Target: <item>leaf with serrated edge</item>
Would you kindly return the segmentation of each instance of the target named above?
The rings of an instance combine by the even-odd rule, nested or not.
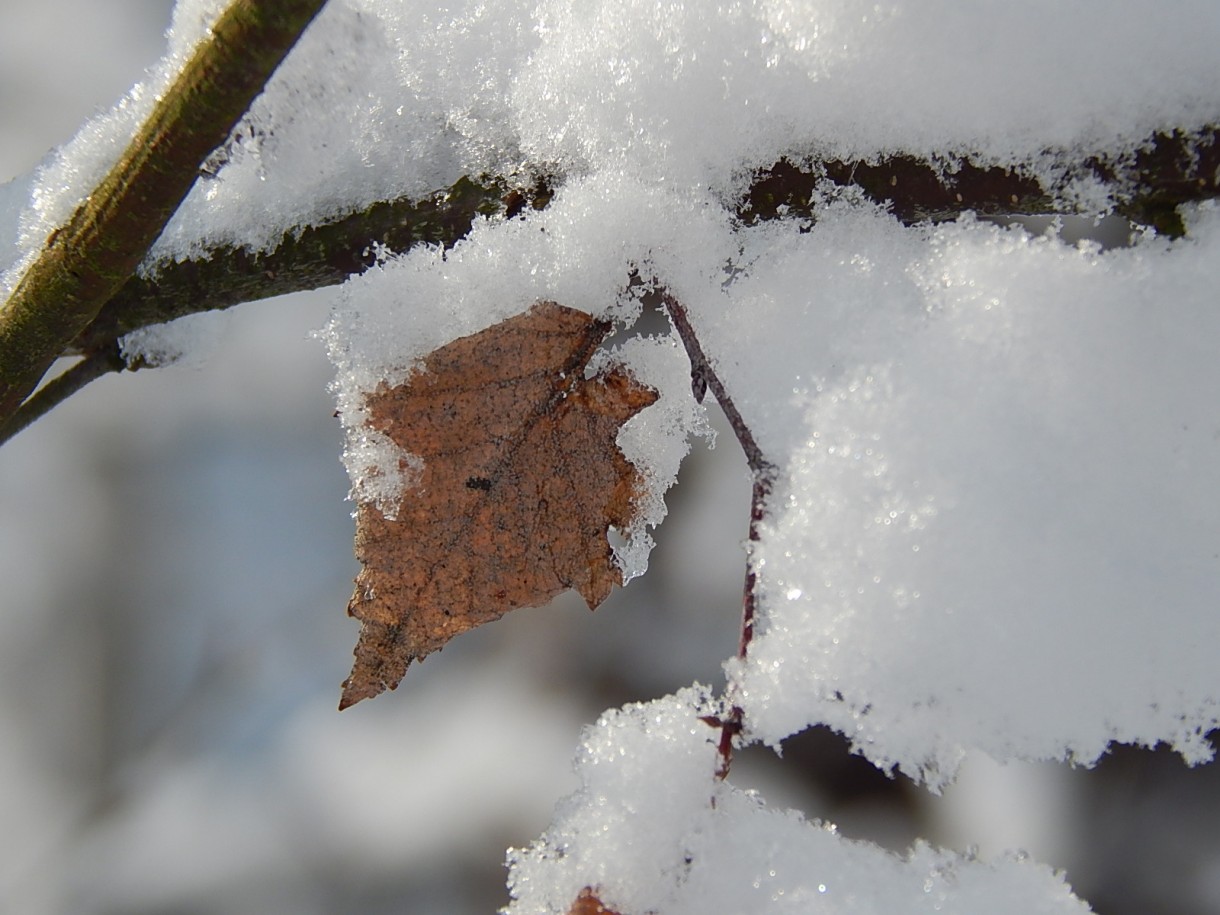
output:
[[[621,424],[657,399],[658,394],[616,366],[585,379],[585,367],[612,327],[582,312],[542,301],[523,314],[439,348],[401,386],[381,386],[367,397],[368,425],[423,461],[423,468],[391,521],[371,502],[358,506],[355,552],[362,565],[347,612],[362,622],[352,673],[344,683],[340,709],[397,686],[410,663],[438,649],[457,634],[500,617],[515,608],[541,605],[571,587],[594,609],[623,580],[608,540],[609,527],[622,531],[632,527],[645,482],[637,469],[625,459],[615,444]]]

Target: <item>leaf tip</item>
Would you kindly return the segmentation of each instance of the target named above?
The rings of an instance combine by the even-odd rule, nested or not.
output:
[[[354,652],[355,660],[350,676],[343,682],[339,708],[340,712],[365,699],[372,698],[387,690],[395,690],[414,657],[407,644],[401,626],[365,620]]]

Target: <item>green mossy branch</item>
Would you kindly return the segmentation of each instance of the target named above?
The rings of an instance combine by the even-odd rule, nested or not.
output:
[[[51,235],[0,311],[0,424],[10,418],[38,384],[50,365],[83,332],[134,271],[194,183],[201,162],[224,141],[326,0],[234,0],[161,98],[113,168],[67,222]]]

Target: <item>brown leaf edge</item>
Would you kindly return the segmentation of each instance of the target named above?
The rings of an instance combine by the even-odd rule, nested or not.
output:
[[[620,915],[622,914],[605,906],[592,887],[584,887],[568,911],[567,915]]]
[[[607,538],[609,526],[625,530],[634,520],[643,477],[620,453],[614,441],[621,423],[656,400],[658,392],[641,385],[619,366],[585,379],[584,368],[612,327],[582,312],[545,301],[501,323],[438,348],[425,359],[422,371],[395,389],[380,388],[369,396],[370,427],[390,435],[401,448],[424,459],[424,477],[414,490],[426,495],[394,519],[387,519],[376,506],[362,503],[357,512],[356,554],[363,565],[348,612],[363,623],[352,674],[345,683],[340,709],[397,686],[411,661],[421,659],[460,632],[498,618],[513,609],[544,604],[563,590],[575,588],[594,609],[622,579]],[[559,500],[529,497],[534,481],[573,474],[591,502],[556,513]],[[563,449],[527,463],[528,475],[510,462],[531,451],[527,443],[540,423],[565,430],[576,461]],[[547,563],[536,555],[513,555],[512,542],[496,549],[494,538],[513,528],[532,529],[547,528]],[[507,447],[496,435],[481,439],[481,431],[518,412],[523,416],[519,440]],[[447,555],[448,582],[429,573],[427,555]],[[486,452],[489,439],[516,456]],[[559,555],[564,566],[549,565]]]

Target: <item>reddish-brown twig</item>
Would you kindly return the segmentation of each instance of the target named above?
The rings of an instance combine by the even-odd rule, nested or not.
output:
[[[656,288],[654,293],[669,317],[691,361],[692,385],[697,397],[705,390],[710,390],[717,400],[742,448],[753,477],[753,484],[748,537],[751,551],[760,538],[759,527],[766,514],[766,500],[771,491],[776,471],[775,465],[767,459],[703,349],[685,308],[673,295],[663,288]],[[737,656],[744,661],[753,637],[757,605],[757,572],[752,555],[748,554],[743,592],[742,620]],[[722,758],[716,774],[722,779],[727,776],[731,762],[734,739],[742,732],[744,725],[742,708],[734,702],[725,718],[710,716],[703,720],[720,729],[719,753]]]

